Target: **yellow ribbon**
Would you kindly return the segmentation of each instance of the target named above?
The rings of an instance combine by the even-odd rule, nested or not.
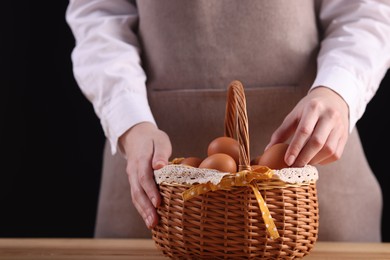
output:
[[[233,176],[230,175],[226,176],[216,185],[211,183],[199,184],[191,186],[188,190],[184,191],[182,196],[185,201],[202,194],[206,193],[210,191],[223,190],[229,190],[236,186],[247,186],[251,187],[257,200],[262,216],[264,222],[271,239],[275,239],[279,237],[279,234],[274,223],[273,219],[265,202],[263,198],[256,185],[251,184],[255,180],[264,180],[272,178],[272,170],[264,166],[255,169],[251,171],[246,170],[238,172]]]

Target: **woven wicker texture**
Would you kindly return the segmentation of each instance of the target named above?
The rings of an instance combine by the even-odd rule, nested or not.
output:
[[[167,256],[173,259],[295,259],[302,258],[310,252],[316,242],[318,233],[319,215],[316,186],[315,182],[298,185],[290,185],[274,179],[267,180],[256,180],[251,183],[253,187],[245,186],[234,187],[230,190],[221,190],[211,191],[188,200],[184,200],[182,194],[192,186],[172,183],[161,183],[159,186],[163,201],[157,211],[160,217],[159,224],[152,231],[153,239],[158,249]],[[225,123],[225,135],[236,138],[240,144],[240,171],[250,170],[250,164],[248,126],[244,90],[242,84],[234,80],[229,86],[227,100]],[[253,186],[258,189],[268,208],[269,212],[279,234],[278,238],[272,239],[263,220],[262,211],[259,207],[259,201],[254,193]]]

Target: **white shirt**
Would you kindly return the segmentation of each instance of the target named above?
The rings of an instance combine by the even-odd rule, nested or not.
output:
[[[125,0],[108,1],[104,0],[70,0],[66,14],[66,19],[74,35],[76,43],[72,56],[74,74],[80,88],[89,101],[93,104],[95,112],[100,119],[103,130],[111,145],[111,150],[113,154],[117,151],[118,138],[127,130],[138,123],[146,121],[155,123],[154,119],[148,104],[146,91],[146,76],[141,66],[138,41],[130,31],[138,19],[136,8]],[[390,0],[353,0],[349,1],[337,0],[324,0],[320,2],[320,24],[325,32],[317,61],[317,75],[311,88],[322,86],[328,87],[335,91],[345,100],[349,107],[350,131],[355,127],[356,123],[362,116],[368,103],[376,92],[386,72],[390,66]],[[100,52],[106,48],[108,52]]]

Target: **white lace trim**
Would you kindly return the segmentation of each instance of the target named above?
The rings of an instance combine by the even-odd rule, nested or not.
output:
[[[317,168],[311,165],[307,165],[303,167],[297,167],[285,168],[278,170],[273,170],[274,172],[274,176],[276,176],[281,180],[287,183],[294,183],[298,184],[305,183],[315,182],[317,181],[319,177]]]
[[[158,185],[162,182],[184,184],[207,183],[209,182],[216,185],[219,183],[224,176],[230,174],[230,173],[221,172],[216,170],[208,169],[202,169],[188,166],[184,165],[174,164],[170,164],[158,170],[154,171],[155,179]],[[296,168],[286,168],[279,170],[273,170],[273,176],[287,183],[298,184],[314,182],[318,180],[318,172],[315,167],[310,165],[305,165],[307,166]]]

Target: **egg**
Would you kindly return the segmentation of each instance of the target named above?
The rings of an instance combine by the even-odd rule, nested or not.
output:
[[[280,169],[290,167],[284,162],[284,157],[288,147],[288,144],[284,143],[277,143],[270,147],[266,150],[264,152],[259,160],[259,165],[263,165],[268,167],[272,169]]]
[[[202,161],[202,159],[198,157],[187,157],[183,159],[180,163],[180,164],[194,167],[198,167]]]
[[[232,173],[237,172],[237,165],[235,161],[230,155],[222,153],[216,153],[207,157],[200,163],[199,168],[215,169],[216,170],[223,172],[227,172]]]
[[[237,140],[233,138],[225,136],[221,136],[223,137],[218,137],[211,141],[208,146],[207,153],[208,156],[219,153],[223,153],[228,155],[232,157],[235,161],[238,166],[239,162],[239,157],[240,151],[239,144]]]

